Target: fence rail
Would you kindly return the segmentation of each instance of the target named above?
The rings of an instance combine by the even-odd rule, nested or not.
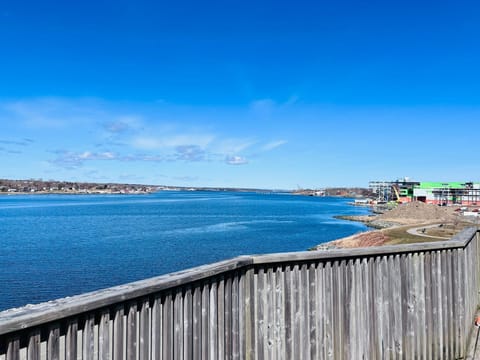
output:
[[[218,263],[38,305],[0,312],[0,360],[91,360],[206,359],[380,359],[400,358],[451,359],[464,357],[472,321],[479,302],[479,250],[477,229],[469,228],[448,241],[357,249],[290,253],[240,257]]]

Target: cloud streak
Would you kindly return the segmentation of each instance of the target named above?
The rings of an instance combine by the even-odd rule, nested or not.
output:
[[[24,138],[26,139],[18,140],[0,140],[0,144],[9,145],[27,146],[32,144],[34,142],[32,139]]]
[[[248,160],[244,157],[240,156],[227,156],[225,160],[225,162],[229,165],[243,165],[248,164]]]
[[[288,143],[288,141],[284,140],[279,140],[277,141],[273,141],[266,144],[262,147],[262,150],[266,151],[270,151],[284,145]]]

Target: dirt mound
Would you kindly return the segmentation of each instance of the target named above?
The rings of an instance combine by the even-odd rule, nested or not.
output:
[[[351,248],[362,247],[379,246],[384,244],[389,238],[381,231],[370,231],[363,233],[357,234],[347,238],[336,240],[331,242],[332,245],[339,248]]]
[[[428,204],[421,202],[413,202],[401,204],[397,207],[377,217],[380,220],[387,220],[396,221],[402,223],[416,223],[438,221],[453,221],[455,214],[453,209],[446,207],[440,207],[436,205]]]

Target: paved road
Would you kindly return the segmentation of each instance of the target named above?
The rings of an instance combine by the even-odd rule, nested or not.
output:
[[[441,224],[434,224],[430,225],[427,225],[409,229],[407,231],[408,233],[413,235],[425,237],[429,238],[440,239],[450,239],[450,237],[447,237],[433,236],[422,233],[422,229],[424,229],[437,227]]]

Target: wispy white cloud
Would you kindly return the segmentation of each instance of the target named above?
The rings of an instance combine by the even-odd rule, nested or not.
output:
[[[156,137],[152,136],[139,136],[132,139],[131,145],[135,148],[146,150],[155,150],[165,148],[173,148],[185,146],[195,146],[201,148],[205,148],[213,141],[215,137],[209,134],[173,134],[169,136],[160,136]]]
[[[240,156],[227,156],[225,160],[226,163],[230,165],[243,165],[248,164],[248,160],[244,157]]]
[[[180,146],[176,147],[176,149],[175,156],[176,160],[191,161],[202,161],[206,160],[206,153],[204,149],[198,146],[194,145],[183,145],[185,146]]]
[[[227,139],[221,140],[216,144],[214,145],[212,151],[222,154],[236,154],[240,153],[256,144],[256,141],[251,139],[234,139],[231,138]]]
[[[100,152],[102,153],[86,151],[80,153],[69,151],[64,150],[60,150],[53,152],[58,156],[49,162],[60,167],[69,169],[81,167],[86,161],[101,160],[117,160],[119,159],[118,155],[111,152]]]
[[[102,115],[96,100],[90,99],[79,99],[75,100],[51,97],[40,98],[0,103],[0,109],[3,114],[2,118],[7,118],[20,123],[27,128],[40,129],[59,129],[68,127],[76,123],[94,122],[97,115]]]
[[[278,141],[273,141],[266,144],[262,147],[262,150],[266,151],[270,151],[274,149],[284,145],[288,143],[288,141],[284,140],[276,140]]]
[[[19,140],[6,140],[0,139],[0,144],[9,145],[27,146],[32,144],[34,141],[34,140],[26,138]]]
[[[103,126],[104,130],[111,134],[122,134],[133,131],[137,131],[141,129],[142,125],[141,121],[138,116],[131,115],[129,116],[120,116],[116,118],[108,120],[103,122]]]

